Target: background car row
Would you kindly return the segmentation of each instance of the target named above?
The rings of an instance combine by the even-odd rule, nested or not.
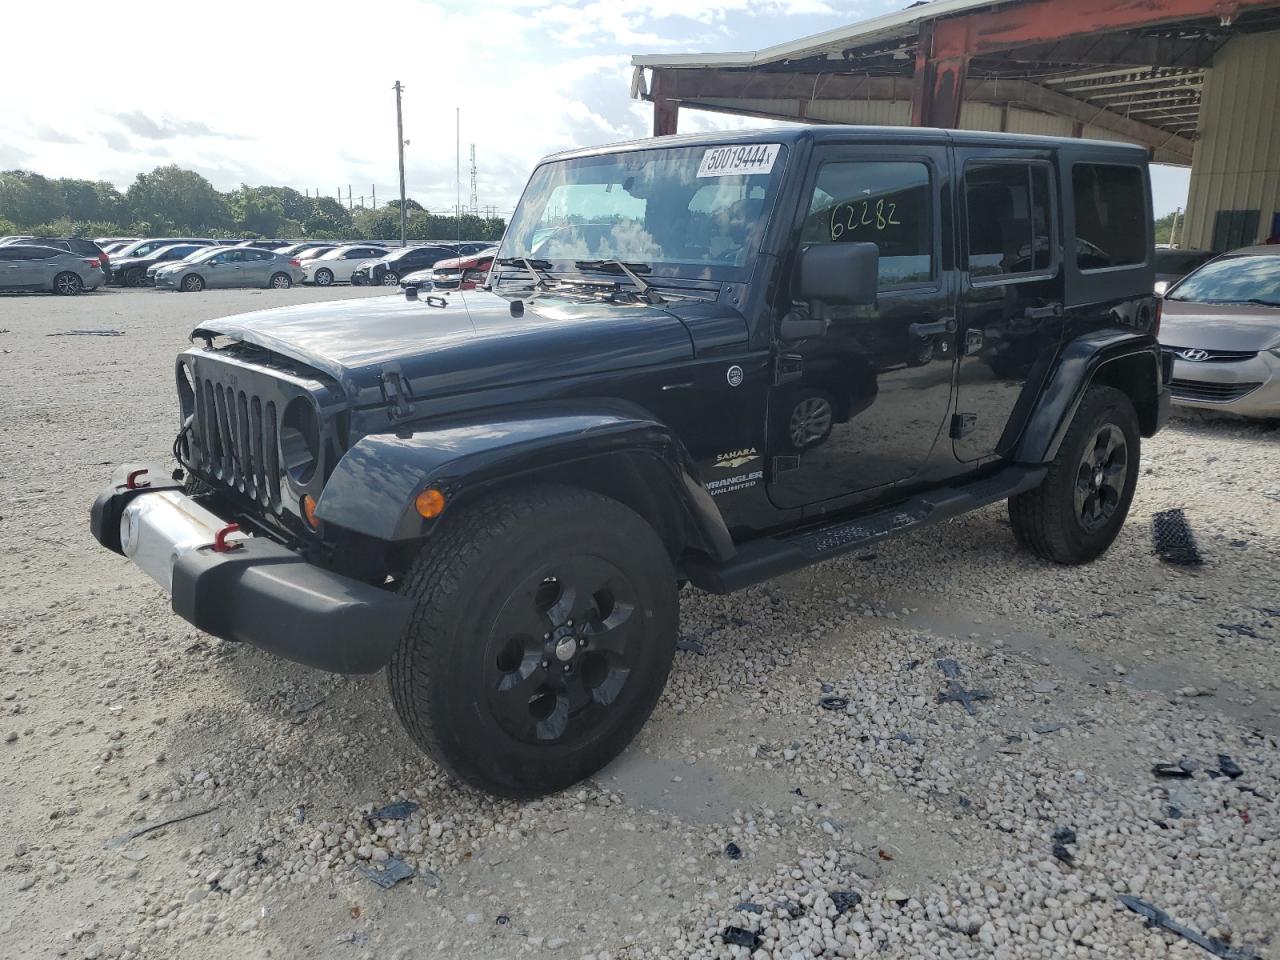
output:
[[[0,259],[0,289],[48,291],[71,294],[108,284],[131,287],[153,286],[190,292],[207,288],[255,286],[285,288],[303,282],[324,286],[345,282],[394,285],[407,273],[432,266],[439,261],[489,248],[488,242],[419,243],[405,248],[378,243],[276,239],[233,240],[186,236],[138,238],[106,237],[96,239],[12,236],[0,238],[0,249],[9,249]]]

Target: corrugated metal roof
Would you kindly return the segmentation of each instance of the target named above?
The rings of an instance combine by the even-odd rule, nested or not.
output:
[[[657,68],[751,67],[783,60],[817,56],[825,52],[838,53],[843,48],[895,37],[914,36],[919,23],[944,16],[1000,5],[992,0],[933,0],[933,2],[918,4],[907,9],[756,51],[723,53],[636,55],[631,59],[634,66]]]

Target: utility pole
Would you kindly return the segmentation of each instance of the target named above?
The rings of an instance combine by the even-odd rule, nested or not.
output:
[[[399,165],[400,211],[400,235],[402,248],[407,246],[406,237],[406,208],[404,158],[404,145],[401,98],[403,87],[398,79],[394,86],[396,98],[397,138]]]
[[[376,184],[371,184],[372,205],[372,209],[376,211]]]
[[[461,189],[460,166],[460,107],[455,107],[455,132],[456,136],[455,147],[455,185],[456,189],[455,208],[455,215],[456,239],[461,240]]]

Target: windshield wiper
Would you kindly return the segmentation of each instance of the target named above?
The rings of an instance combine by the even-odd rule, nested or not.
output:
[[[1280,302],[1266,300],[1258,298],[1251,298],[1243,302],[1274,307],[1280,307]]]
[[[496,260],[497,265],[521,267],[535,279],[537,288],[544,289],[548,286],[550,277],[540,271],[549,270],[552,266],[550,262],[545,260],[522,257],[509,257]]]
[[[575,268],[582,270],[598,270],[606,272],[613,271],[621,272],[637,289],[641,298],[651,304],[660,304],[666,302],[653,286],[639,275],[639,271],[651,272],[652,268],[648,264],[636,262],[628,263],[614,259],[591,260],[575,261]]]

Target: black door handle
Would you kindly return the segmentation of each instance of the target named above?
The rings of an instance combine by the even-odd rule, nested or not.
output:
[[[954,333],[957,328],[956,318],[948,317],[935,322],[921,323],[913,323],[908,327],[911,334],[918,337],[925,337],[947,333]]]
[[[1035,320],[1048,319],[1062,317],[1064,314],[1064,309],[1062,303],[1054,303],[1041,308],[1030,307],[1025,310],[1024,315],[1027,320]]]

